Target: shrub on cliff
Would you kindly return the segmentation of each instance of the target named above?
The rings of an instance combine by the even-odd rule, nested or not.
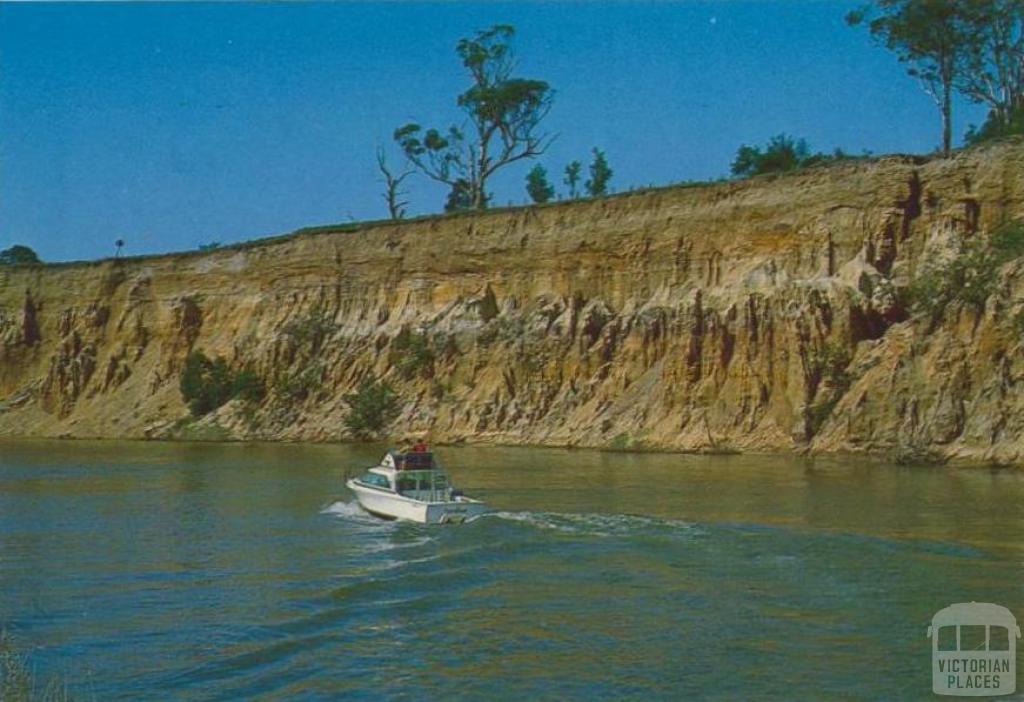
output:
[[[817,152],[812,153],[805,139],[796,139],[785,134],[780,134],[771,138],[765,147],[741,145],[731,166],[731,174],[738,177],[748,177],[761,174],[786,172],[819,164],[862,157],[852,156],[837,148],[832,154]]]
[[[955,303],[968,306],[980,312],[989,298],[996,290],[1001,267],[1006,263],[1024,255],[1024,220],[1016,220],[1007,223],[995,230],[986,240],[976,239],[968,243],[960,254],[945,263],[931,267],[917,277],[910,288],[910,298],[915,310],[926,315],[934,322],[940,318],[948,306]]]
[[[592,148],[593,160],[589,167],[590,177],[584,184],[587,194],[591,197],[600,197],[608,194],[608,185],[613,173],[608,163],[604,152],[596,147]]]
[[[542,204],[548,202],[555,196],[555,187],[548,182],[546,169],[541,165],[537,163],[528,173],[526,177],[526,190],[533,203]]]
[[[396,336],[391,345],[389,359],[403,379],[409,380],[421,374],[427,377],[431,377],[435,356],[430,347],[427,334],[404,330]]]
[[[364,380],[355,393],[346,394],[344,398],[351,409],[344,421],[347,428],[358,438],[368,439],[378,435],[389,422],[398,408],[398,400],[390,385],[371,377]]]
[[[22,245],[15,245],[0,252],[0,265],[15,265],[38,264],[42,262],[36,253],[29,247]]]
[[[1007,136],[1024,134],[1024,106],[1013,111],[1006,118],[999,118],[997,114],[993,112],[989,114],[985,122],[979,127],[971,126],[963,139],[969,145],[976,145],[994,139],[1002,138]]]
[[[292,372],[280,377],[276,385],[276,390],[278,394],[294,402],[306,400],[323,381],[325,365],[323,361],[318,359]]]
[[[220,407],[235,397],[254,403],[262,401],[265,391],[262,380],[250,369],[246,368],[236,372],[232,371],[223,356],[212,360],[200,351],[193,351],[187,356],[180,380],[179,387],[183,398],[194,417],[200,417]]]
[[[266,393],[266,389],[262,380],[252,369],[247,367],[235,373],[232,382],[231,396],[241,399],[248,403],[260,403],[264,398]]]
[[[288,322],[283,328],[283,333],[293,339],[297,345],[302,346],[309,345],[314,352],[325,340],[337,330],[337,326],[327,313],[319,309],[313,309],[308,312],[305,317]]]

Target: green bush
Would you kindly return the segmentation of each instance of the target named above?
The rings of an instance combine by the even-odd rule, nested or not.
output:
[[[232,383],[232,396],[237,397],[248,403],[258,404],[264,399],[266,392],[265,386],[263,380],[250,368],[247,367],[235,373]]]
[[[0,265],[20,265],[39,264],[41,261],[35,251],[29,247],[22,245],[15,245],[0,252]]]
[[[404,330],[397,335],[392,343],[389,358],[401,377],[408,380],[420,375],[430,377],[435,359],[435,355],[431,348],[427,334]]]
[[[969,145],[976,145],[986,141],[1013,135],[1024,134],[1024,108],[1020,108],[1011,112],[1006,119],[1001,119],[995,112],[990,112],[985,121],[980,128],[971,125],[965,136],[965,143]]]
[[[1024,220],[1014,220],[1001,225],[985,240],[978,239],[968,243],[963,252],[946,263],[929,269],[916,278],[910,288],[910,297],[915,311],[929,316],[933,321],[938,319],[950,304],[960,303],[981,311],[989,297],[995,292],[999,279],[999,270],[1005,264],[1024,255]]]
[[[1012,220],[998,227],[990,236],[990,246],[1000,263],[1016,259],[1024,255],[1024,220]]]
[[[297,371],[282,377],[277,384],[276,389],[279,394],[293,401],[301,401],[309,397],[314,389],[323,381],[324,363],[318,360]]]
[[[809,437],[816,435],[821,430],[839,402],[840,396],[836,395],[813,405],[808,410],[807,417]]]
[[[830,154],[819,152],[812,153],[805,139],[797,139],[783,133],[772,137],[764,148],[756,146],[741,145],[730,168],[733,176],[746,177],[770,173],[781,173],[819,164],[865,157],[852,156],[837,148]]]
[[[364,380],[355,393],[346,394],[344,398],[351,409],[343,422],[356,437],[367,439],[372,438],[381,432],[391,419],[398,408],[398,399],[390,386],[371,377]]]
[[[306,317],[288,323],[283,327],[283,332],[294,339],[297,344],[302,345],[310,344],[315,350],[325,339],[337,330],[337,326],[323,310],[315,309],[309,312]]]
[[[236,396],[248,402],[259,403],[266,393],[262,381],[249,367],[233,373],[223,356],[212,360],[200,351],[193,351],[187,356],[180,380],[179,387],[183,398],[194,417],[200,417],[220,407]]]
[[[1013,322],[1014,325],[1014,329],[1019,335],[1024,336],[1024,307],[1015,314]]]
[[[852,380],[847,370],[852,357],[851,350],[844,343],[831,341],[824,344],[811,355],[810,360],[812,371],[817,374],[819,378],[827,380],[830,386],[843,392],[848,388]]]

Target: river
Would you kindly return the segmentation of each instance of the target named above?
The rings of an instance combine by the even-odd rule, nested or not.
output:
[[[468,525],[437,527],[378,521],[352,504],[339,478],[344,468],[371,465],[382,451],[378,446],[25,441],[0,443],[0,623],[25,648],[37,677],[60,676],[83,699],[728,699],[931,699],[928,622],[935,611],[957,601],[993,601],[1024,617],[1024,474],[1003,470],[894,465],[862,458],[637,454],[518,448],[443,448],[438,454],[459,486],[488,502],[496,512]]]

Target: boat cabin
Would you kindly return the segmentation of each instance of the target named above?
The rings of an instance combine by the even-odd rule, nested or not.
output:
[[[426,451],[415,451],[403,452],[389,451],[382,463],[385,467],[389,467],[399,471],[412,470],[430,470],[439,469],[435,465],[433,453]]]
[[[399,452],[390,450],[385,456],[380,465],[372,468],[358,478],[359,483],[381,490],[385,490],[416,500],[427,501],[450,500],[450,486],[446,474],[430,452],[424,451]]]

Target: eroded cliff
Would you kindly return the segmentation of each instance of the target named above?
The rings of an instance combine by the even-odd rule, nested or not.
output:
[[[1006,462],[1024,460],[1024,365],[1015,315],[1024,302],[1024,263],[1009,262],[983,310],[951,304],[937,321],[911,317],[905,291],[923,265],[1024,214],[1024,143],[1016,141],[959,153],[947,160],[892,157],[812,169],[792,175],[626,194],[602,200],[363,227],[353,231],[316,231],[218,251],[0,271],[0,434],[25,436],[158,437],[201,434],[241,438],[332,440],[345,438],[346,395],[368,374],[388,379],[402,399],[391,433],[428,432],[433,440],[702,450],[913,451]],[[268,396],[255,407],[233,402],[190,426],[178,386],[184,358],[194,348],[252,369],[267,382]]]

